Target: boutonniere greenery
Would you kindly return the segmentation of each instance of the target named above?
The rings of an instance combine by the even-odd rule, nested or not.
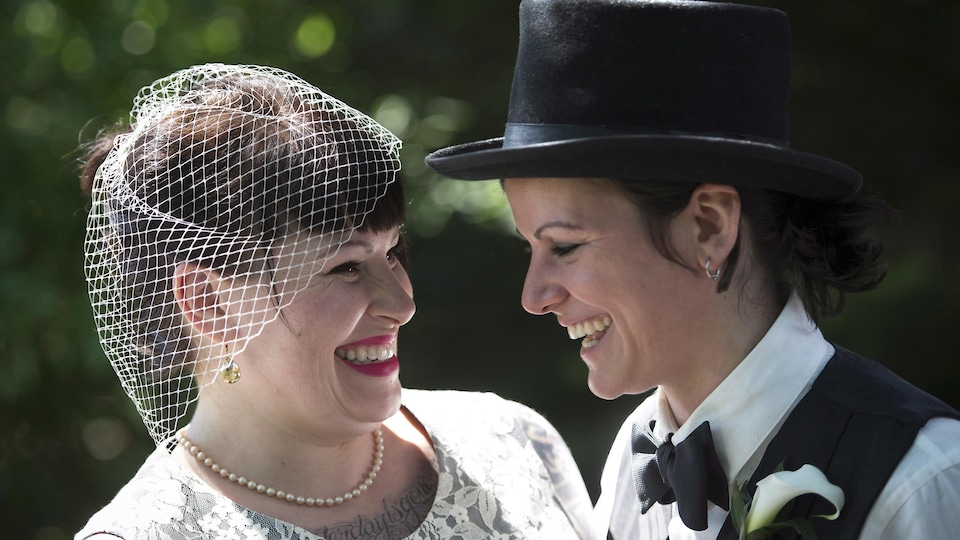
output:
[[[812,493],[823,497],[837,509],[833,514],[812,516],[832,520],[838,517],[844,504],[844,495],[842,489],[828,481],[823,472],[815,466],[807,464],[795,471],[784,471],[781,463],[775,472],[757,482],[755,493],[751,498],[742,483],[735,488],[731,503],[732,520],[741,540],[763,540],[771,538],[778,530],[792,528],[805,540],[816,540],[816,532],[808,519],[787,519],[794,499],[800,495]]]

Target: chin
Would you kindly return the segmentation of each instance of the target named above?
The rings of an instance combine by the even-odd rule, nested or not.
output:
[[[375,402],[371,400],[371,406],[376,408],[371,413],[375,418],[371,421],[381,422],[395,415],[399,410],[401,406],[401,386],[397,383],[378,398]]]
[[[605,381],[595,372],[591,371],[588,376],[588,387],[593,394],[597,397],[606,400],[612,400],[621,396],[625,393],[622,386],[622,381]]]

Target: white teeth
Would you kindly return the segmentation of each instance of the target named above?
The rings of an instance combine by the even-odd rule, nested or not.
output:
[[[359,364],[367,364],[379,361],[387,360],[395,356],[395,344],[391,344],[375,347],[361,347],[348,349],[342,348],[335,349],[335,353],[339,359],[344,359]]]
[[[612,319],[608,314],[591,320],[579,322],[570,326],[567,328],[570,339],[578,339],[593,335],[603,331],[612,324]],[[582,344],[583,347],[588,348],[596,344],[599,339],[591,339],[588,337]]]
[[[593,322],[594,332],[598,332],[603,330],[608,326],[605,322],[601,320],[602,321],[595,321]]]

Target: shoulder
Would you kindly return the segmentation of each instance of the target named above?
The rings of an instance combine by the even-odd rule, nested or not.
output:
[[[960,413],[937,398],[912,385],[881,364],[836,345],[836,352],[815,382],[812,390],[818,391],[850,410],[868,414],[882,414],[906,423],[918,422],[922,425],[934,417],[947,417],[960,418]]]
[[[589,527],[590,500],[579,471],[568,448],[557,431],[542,415],[526,405],[486,392],[405,390],[403,398],[404,406],[422,423],[434,443],[440,477],[435,509],[462,508],[466,501],[481,512],[481,521],[496,528],[499,520],[507,532],[513,526],[521,537],[559,537],[544,534],[544,530],[564,531],[563,537],[570,536],[571,528],[586,532]],[[448,521],[445,513],[441,520]]]
[[[403,403],[430,430],[430,424],[446,426],[452,424],[468,426],[473,430],[512,430],[517,427],[543,430],[556,433],[552,425],[539,413],[528,406],[512,400],[506,399],[492,392],[479,392],[448,390],[413,390],[405,389],[403,395]]]
[[[164,508],[172,509],[185,503],[179,481],[175,479],[170,472],[176,465],[172,457],[161,447],[148,456],[134,477],[121,488],[110,502],[91,517],[83,528],[77,533],[76,538],[101,538],[113,536],[121,538],[136,538],[147,529],[146,523],[151,520],[167,520],[161,515]]]
[[[76,534],[75,539],[101,538],[113,536],[130,540],[154,536],[158,533],[164,533],[171,537],[182,536],[192,530],[191,508],[197,508],[201,500],[209,507],[215,506],[217,497],[212,493],[205,493],[194,484],[201,483],[199,479],[193,480],[182,466],[161,446],[149,456],[133,478],[125,485],[109,503],[91,517],[83,528]]]
[[[522,453],[529,449],[546,461],[558,451],[569,452],[565,443],[555,427],[542,415],[528,406],[502,397],[494,393],[441,390],[404,390],[403,404],[423,425],[436,445],[444,446],[448,453],[465,456],[477,453],[492,455],[501,452],[505,456]]]
[[[861,537],[907,537],[915,534],[920,537],[960,537],[960,517],[955,510],[960,504],[960,421],[947,418],[935,418],[926,424],[917,435],[912,445],[891,476],[870,512]],[[932,534],[925,536],[923,530]]]
[[[472,411],[476,414],[485,414],[489,409],[498,410],[504,407],[509,407],[512,402],[492,392],[485,392],[454,390],[431,390],[409,389],[404,388],[403,393],[403,404],[418,407],[441,408],[447,410],[454,410],[460,413],[467,411]]]

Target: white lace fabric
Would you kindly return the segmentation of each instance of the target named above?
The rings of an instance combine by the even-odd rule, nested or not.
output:
[[[408,539],[545,539],[590,538],[589,523],[591,503],[579,471],[564,441],[544,418],[527,407],[488,393],[404,390],[404,406],[423,424],[434,444],[439,481],[436,497],[428,516]],[[238,505],[215,490],[170,455],[164,446],[160,446],[110,504],[97,513],[75,537],[79,540],[101,531],[129,540],[150,539],[229,539],[318,540],[322,538],[294,525],[258,513]]]

